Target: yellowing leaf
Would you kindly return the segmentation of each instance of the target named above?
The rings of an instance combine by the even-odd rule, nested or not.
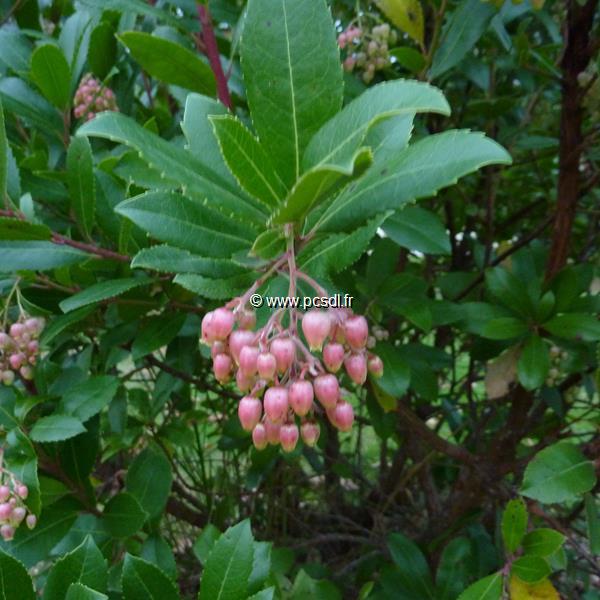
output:
[[[527,584],[514,575],[510,581],[510,600],[561,600],[557,591],[549,580],[545,579],[535,584]]]
[[[403,31],[420,44],[423,44],[424,26],[424,18],[422,8],[419,0],[377,0],[377,4],[394,25]]]
[[[517,345],[504,353],[487,365],[485,380],[486,391],[489,399],[496,399],[502,397],[508,393],[511,384],[515,381],[517,372],[517,363],[520,351]]]

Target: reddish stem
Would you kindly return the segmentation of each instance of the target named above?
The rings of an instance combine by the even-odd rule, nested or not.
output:
[[[100,257],[121,262],[129,263],[131,259],[129,256],[123,255],[113,251],[99,247],[94,245],[76,241],[56,233],[53,232],[51,240],[54,244],[70,246],[88,253],[94,254]]]
[[[215,76],[219,101],[220,100],[228,109],[232,110],[232,104],[226,77],[221,64],[220,56],[215,35],[211,16],[207,5],[199,4],[198,9],[199,20],[202,28],[202,41],[204,45],[204,50],[209,60],[210,64]]]

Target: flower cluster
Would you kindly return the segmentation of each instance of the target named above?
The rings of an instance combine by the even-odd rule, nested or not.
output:
[[[550,361],[551,365],[545,382],[546,386],[551,387],[556,386],[561,378],[561,367],[564,360],[568,358],[568,353],[557,346],[553,345],[550,349]]]
[[[27,497],[29,492],[28,487],[21,482],[10,472],[0,466],[0,536],[7,542],[12,540],[15,534],[16,530],[24,521],[29,529],[33,529],[37,522],[35,514],[29,513],[24,501]]]
[[[316,417],[320,414],[325,414],[333,426],[342,431],[350,431],[354,420],[353,406],[344,398],[348,392],[340,387],[338,376],[343,366],[350,380],[359,386],[364,383],[369,371],[375,376],[382,376],[383,364],[380,358],[368,350],[375,344],[375,338],[369,335],[369,328],[365,318],[347,309],[312,310],[301,315],[294,310],[290,316],[288,328],[281,324],[282,311],[276,311],[264,327],[255,331],[256,315],[245,307],[245,296],[206,314],[202,322],[202,341],[211,347],[214,375],[219,382],[225,383],[234,377],[239,390],[246,394],[238,404],[238,416],[244,430],[251,432],[254,445],[259,450],[270,444],[280,444],[284,452],[294,451],[300,436],[307,446],[314,446],[318,441],[320,430]],[[302,319],[302,331],[308,347],[297,332],[297,319]],[[314,353],[321,352],[321,360]]]
[[[361,69],[363,81],[368,84],[374,79],[375,73],[388,67],[391,63],[389,51],[389,45],[394,45],[397,40],[397,33],[386,23],[372,27],[367,33],[360,28],[352,25],[338,35],[338,44],[342,50],[346,50],[346,57],[344,61],[344,69],[349,72]]]
[[[82,79],[74,97],[74,116],[77,118],[84,118],[89,121],[95,117],[97,113],[105,111],[118,111],[115,96],[112,90],[104,85],[90,74],[86,74]]]
[[[36,363],[39,352],[39,343],[38,339],[45,325],[44,318],[22,318],[17,322],[13,323],[7,331],[0,331],[0,380],[6,385],[12,385],[18,373],[25,380],[33,380],[33,367]]]

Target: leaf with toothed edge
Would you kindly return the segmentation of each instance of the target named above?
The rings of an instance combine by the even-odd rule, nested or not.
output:
[[[160,171],[164,179],[171,182],[174,188],[180,188],[186,191],[188,195],[210,201],[211,207],[233,217],[246,226],[257,229],[264,225],[267,217],[260,203],[247,197],[240,196],[234,186],[224,180],[190,153],[180,148],[145,129],[130,118],[116,112],[104,112],[78,129],[77,135],[103,138],[126,145],[136,150],[150,166]]]
[[[178,284],[192,292],[206,298],[217,300],[221,300],[228,299],[243,292],[251,286],[258,276],[256,273],[251,272],[228,278],[213,279],[199,275],[191,274],[180,274],[175,277],[174,283]]]
[[[140,286],[149,284],[153,280],[143,277],[138,278],[129,278],[113,280],[101,281],[62,301],[59,305],[62,311],[67,313],[88,305],[93,304],[115,297]]]
[[[220,115],[209,117],[213,130],[218,142],[220,151],[231,172],[244,190],[270,208],[277,206],[281,198],[285,197],[288,190],[275,170],[267,153],[261,144],[243,124],[236,118],[230,115]]]
[[[252,231],[199,201],[173,192],[149,192],[120,203],[115,209],[117,213],[129,219],[152,236],[163,242],[177,246],[194,253],[213,258],[229,258],[234,252],[249,249],[254,238]]]
[[[450,108],[442,92],[429,84],[410,80],[398,80],[379,84],[367,90],[321,127],[311,140],[303,157],[303,170],[322,164],[336,164],[347,161],[363,143],[369,132],[380,123],[384,123],[394,117],[404,116],[411,124],[415,113],[430,112],[446,115],[450,114]]]
[[[452,130],[447,132],[429,136],[408,147],[396,157],[382,165],[374,165],[362,179],[348,188],[332,203],[314,226],[314,231],[340,231],[355,227],[382,210],[397,209],[409,202],[434,195],[440,189],[453,184],[461,177],[489,164],[508,164],[512,161],[505,149],[496,142],[480,133],[474,133],[467,130]]]

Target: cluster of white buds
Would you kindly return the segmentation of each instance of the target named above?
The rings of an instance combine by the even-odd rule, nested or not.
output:
[[[300,437],[307,446],[314,446],[318,441],[320,430],[317,420],[317,415],[325,415],[334,427],[342,431],[350,431],[354,420],[354,409],[346,399],[348,392],[341,387],[338,378],[343,367],[350,380],[359,386],[365,383],[368,371],[375,376],[382,376],[383,364],[380,358],[370,351],[377,341],[370,334],[366,319],[348,309],[311,310],[301,315],[293,311],[288,328],[281,324],[282,310],[275,311],[265,326],[255,331],[256,315],[245,306],[245,296],[230,301],[227,305],[206,314],[202,322],[202,341],[211,347],[214,375],[221,384],[234,378],[240,391],[246,394],[239,402],[238,415],[243,429],[252,433],[253,445],[260,450],[271,444],[280,444],[284,451],[290,452],[294,450]],[[302,331],[308,347],[297,333],[296,318],[302,318]],[[321,352],[320,360],[314,353]]]
[[[397,43],[397,33],[386,23],[373,26],[367,33],[358,27],[352,25],[338,35],[338,44],[341,49],[346,51],[346,56],[343,63],[345,69],[348,73],[357,70],[362,71],[362,80],[368,84],[373,80],[377,71],[382,71],[391,64],[391,58],[389,52],[389,46]]]
[[[74,109],[73,113],[76,118],[83,118],[86,120],[91,120],[99,113],[105,111],[118,111],[115,96],[112,90],[103,84],[91,74],[88,74],[83,77],[75,94],[74,99]]]
[[[561,377],[561,364],[568,356],[567,352],[554,345],[550,349],[550,360],[551,364],[545,383],[546,386],[553,387],[557,385]]]
[[[18,322],[12,323],[7,331],[0,331],[0,380],[6,385],[13,385],[17,374],[25,380],[33,380],[33,367],[36,363],[40,349],[38,339],[45,326],[45,321],[41,318],[21,318]]]
[[[9,471],[3,467],[0,467],[0,535],[4,541],[8,542],[12,540],[18,527],[25,521],[28,528],[32,529],[36,526],[37,520],[36,516],[28,511],[24,501],[28,496],[29,492],[28,487],[21,482]]]

